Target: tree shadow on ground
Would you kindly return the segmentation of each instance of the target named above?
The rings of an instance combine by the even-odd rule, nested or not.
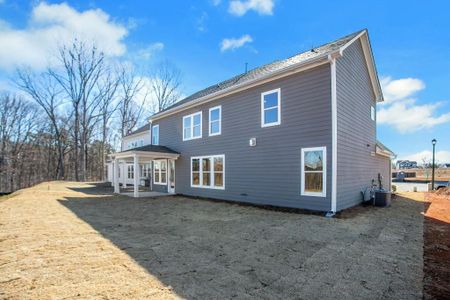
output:
[[[329,219],[319,216],[280,212],[248,207],[227,203],[215,203],[175,196],[154,198],[132,198],[117,196],[91,198],[81,197],[69,197],[59,202],[124,251],[140,265],[166,285],[171,287],[179,296],[187,298],[295,298],[326,297],[331,294],[344,297],[361,297],[397,293],[391,296],[416,293],[414,286],[401,283],[396,291],[390,291],[389,281],[372,279],[375,273],[383,274],[383,270],[393,268],[386,260],[378,261],[379,257],[389,256],[391,260],[402,260],[400,256],[406,253],[413,256],[414,242],[414,233],[419,231],[419,224],[412,226],[406,234],[404,243],[400,245],[389,241],[391,249],[379,244],[379,237],[386,234],[386,226],[389,220],[395,220],[396,212],[393,208],[383,209],[371,207],[349,219]],[[421,218],[422,204],[398,200],[401,207],[412,214],[407,216],[413,220]],[[404,264],[409,274],[402,274],[397,280],[407,280],[416,275],[411,266]],[[76,190],[88,194],[103,194],[104,187]],[[367,272],[368,263],[375,266]],[[377,270],[377,265],[385,269]],[[342,272],[348,274],[344,278]]]
[[[110,183],[102,182],[94,182],[90,183],[86,183],[86,185],[81,187],[68,187],[68,190],[69,189],[76,192],[80,192],[89,195],[110,195],[114,192],[114,188],[112,187]]]

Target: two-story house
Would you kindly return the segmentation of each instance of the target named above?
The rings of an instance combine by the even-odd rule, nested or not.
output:
[[[383,98],[367,31],[363,30],[287,59],[265,65],[202,90],[178,102],[174,105],[152,116],[148,125],[132,134],[133,138],[144,132],[148,137],[142,146],[126,149],[113,155],[112,173],[111,180],[118,194],[121,190],[119,172],[126,176],[134,186],[133,196],[139,196],[139,186],[143,184],[142,178],[147,177],[147,189],[156,192],[173,193],[265,205],[308,209],[333,213],[362,202],[361,191],[377,182],[380,174],[385,188],[390,189],[391,159],[393,153],[376,140],[376,106]],[[149,167],[144,173],[144,165]]]

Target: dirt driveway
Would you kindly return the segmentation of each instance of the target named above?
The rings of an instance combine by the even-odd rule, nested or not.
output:
[[[79,183],[51,182],[21,191],[17,196],[0,201],[0,298],[22,299],[33,298],[97,298],[112,299],[135,298],[194,298],[211,299],[235,297],[241,299],[263,298],[304,299],[328,298],[391,299],[422,299],[423,263],[423,202],[401,198],[396,200],[390,208],[358,207],[330,220],[322,216],[273,211],[250,207],[178,197],[169,197],[138,199],[106,195],[112,190]]]

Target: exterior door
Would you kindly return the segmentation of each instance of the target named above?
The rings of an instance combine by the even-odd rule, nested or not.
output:
[[[175,161],[169,159],[168,162],[168,172],[169,170],[168,179],[168,185],[167,190],[168,188],[168,193],[174,194],[175,192]]]
[[[126,184],[133,185],[134,183],[134,165],[132,164],[127,164],[126,167],[125,171],[126,171],[125,175],[126,180]]]

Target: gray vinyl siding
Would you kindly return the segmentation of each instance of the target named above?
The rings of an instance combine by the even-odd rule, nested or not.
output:
[[[376,122],[371,120],[371,106],[376,107],[375,96],[373,92],[361,44],[359,39],[345,50],[343,57],[337,58],[337,167],[337,209],[341,210],[355,205],[361,202],[361,196],[360,191],[371,185],[371,180],[375,179],[378,183],[378,173],[382,173],[384,186],[390,189],[390,158],[374,155],[376,140]]]
[[[255,87],[164,118],[153,122],[160,125],[160,143],[182,154],[176,162],[176,193],[188,195],[246,202],[257,204],[302,208],[321,211],[329,211],[331,194],[331,85],[329,63],[316,68]],[[326,197],[300,196],[301,183],[300,156],[302,147],[320,147],[325,145],[327,152],[327,174]],[[225,190],[220,190],[190,187],[190,158],[194,156],[216,155],[225,154]],[[277,88],[281,88],[281,126],[261,128],[261,93]],[[202,138],[188,141],[182,141],[182,122],[183,116],[202,111]],[[209,108],[222,105],[222,133],[218,136],[208,137]],[[249,147],[249,138],[257,138],[257,147]]]

